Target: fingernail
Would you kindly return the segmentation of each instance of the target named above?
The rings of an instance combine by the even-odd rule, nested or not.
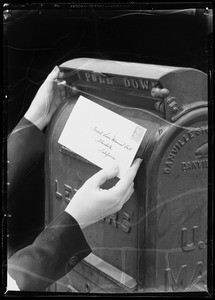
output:
[[[143,159],[139,158],[137,158],[137,159],[140,165],[142,163]]]
[[[66,85],[66,81],[61,81],[56,84],[60,85]]]

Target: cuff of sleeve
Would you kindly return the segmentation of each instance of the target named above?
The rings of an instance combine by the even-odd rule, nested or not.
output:
[[[62,267],[55,269],[54,279],[56,280],[60,278],[66,274],[77,264],[83,259],[90,254],[92,250],[88,244],[82,231],[79,225],[75,219],[71,215],[64,211],[56,218],[46,227],[46,231],[53,232],[55,241],[60,244],[60,254],[58,260],[58,265]]]
[[[22,138],[23,144],[26,140],[26,144],[30,145],[29,144],[32,140],[33,138],[33,143],[34,145],[38,145],[37,150],[38,151],[42,153],[44,151],[45,147],[45,135],[41,130],[28,120],[23,117],[19,122],[15,128],[12,132],[9,137],[9,141],[12,139]]]
[[[23,117],[17,125],[18,126],[29,126],[30,129],[33,130],[36,135],[41,137],[42,138],[44,137],[44,133],[36,126],[30,121],[24,117]]]
[[[52,283],[64,276],[79,262],[91,252],[91,250],[78,224],[75,219],[65,212],[63,212],[48,225],[36,239],[33,244],[15,253],[9,260],[8,270],[11,276],[17,283],[20,290],[31,291],[43,291]]]
[[[87,242],[83,233],[78,223],[71,215],[64,211],[56,218],[46,228],[46,230],[55,230],[57,227],[57,231],[55,234],[59,238],[61,242],[64,247],[62,247],[61,255],[61,259],[68,262],[66,263],[70,269],[74,267],[78,262],[91,253],[91,249]],[[75,259],[72,259],[72,263],[70,258],[74,258],[75,255]]]

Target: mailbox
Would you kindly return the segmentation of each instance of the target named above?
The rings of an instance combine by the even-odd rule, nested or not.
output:
[[[58,140],[69,116],[78,98],[82,95],[104,107],[146,128],[147,130],[137,154],[143,161],[135,179],[135,189],[132,196],[119,212],[99,221],[84,230],[84,234],[93,251],[67,275],[51,286],[50,291],[59,291],[97,293],[125,293],[202,291],[207,289],[207,195],[208,151],[207,98],[207,74],[195,69],[83,58],[78,58],[63,63],[60,67],[63,77],[66,82],[66,97],[49,124],[46,153],[46,225],[62,211],[86,180],[98,171],[98,167],[59,144]],[[115,179],[107,182],[107,188],[115,183]]]

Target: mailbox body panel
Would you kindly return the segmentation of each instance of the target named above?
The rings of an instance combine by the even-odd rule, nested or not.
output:
[[[143,215],[143,219],[146,219],[145,224],[145,235],[146,239],[143,243],[149,247],[144,249],[143,259],[145,263],[143,270],[145,286],[153,288],[156,286],[158,290],[169,291],[188,291],[194,289],[196,282],[205,287],[207,280],[207,193],[208,167],[207,155],[208,139],[207,114],[206,107],[189,113],[170,126],[163,138],[161,134],[160,140],[155,147],[147,170],[148,176],[148,187]]]
[[[84,230],[85,236],[93,251],[93,255],[79,263],[61,282],[60,289],[68,290],[70,286],[81,292],[116,293],[130,293],[154,291],[176,291],[203,290],[207,289],[207,174],[207,150],[208,140],[206,93],[206,75],[192,70],[184,70],[194,74],[198,84],[202,81],[202,90],[195,95],[196,103],[186,98],[186,85],[183,80],[183,92],[185,97],[181,100],[180,105],[186,99],[181,111],[171,120],[167,120],[163,111],[156,110],[155,102],[162,99],[151,99],[150,90],[142,90],[105,84],[97,84],[99,80],[104,83],[97,73],[93,69],[85,71],[91,75],[91,80],[87,81],[83,71],[78,69],[74,73],[74,64],[70,71],[68,64],[61,67],[65,72],[68,86],[67,91],[67,97],[55,114],[49,127],[46,152],[46,220],[47,224],[63,210],[83,183],[100,169],[78,155],[58,144],[58,140],[66,122],[79,96],[82,95],[97,103],[146,128],[147,132],[136,155],[144,159],[135,182],[135,192],[119,212],[92,225]],[[154,81],[166,83],[163,87],[168,86],[172,87],[171,95],[174,95],[174,85],[179,96],[179,83],[175,84],[169,73],[173,72],[167,68],[160,78],[155,78]],[[176,68],[177,74],[177,81],[183,77],[183,70]],[[118,179],[114,179],[106,184],[105,188],[111,187]],[[132,79],[133,73],[125,77]],[[72,76],[67,74],[72,70]],[[98,266],[94,261],[99,261]],[[117,82],[121,83],[120,77]]]
[[[65,208],[69,201],[73,196],[76,190],[80,188],[86,180],[96,173],[100,168],[92,164],[78,155],[69,151],[65,148],[58,144],[58,140],[68,117],[74,106],[76,99],[73,101],[70,100],[63,104],[58,116],[55,116],[56,120],[53,127],[49,129],[49,135],[47,148],[49,148],[48,153],[48,167],[47,172],[49,175],[48,199],[55,199],[51,204],[48,200],[47,207],[48,212],[46,221],[47,223],[58,215]],[[138,222],[139,214],[138,207],[139,205],[136,190],[131,198],[123,207],[123,209],[112,216],[108,217],[103,220],[83,230],[87,240],[92,248],[94,253],[100,257],[105,257],[105,261],[109,263],[133,277],[137,278],[138,262]],[[153,126],[153,130],[148,130],[146,136],[145,142],[140,147],[139,152],[143,152],[144,146],[145,148],[153,133],[163,120],[149,115],[144,117],[144,111],[136,110],[133,108],[123,107],[119,107],[104,101],[95,101],[107,108],[115,108],[116,112],[136,122],[141,125],[148,126],[149,128]],[[106,188],[113,186],[117,181],[117,179],[112,179],[103,187]]]

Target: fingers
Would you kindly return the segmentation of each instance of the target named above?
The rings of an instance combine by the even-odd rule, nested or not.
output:
[[[65,97],[66,93],[66,88],[65,90],[66,82],[67,81],[60,81],[62,82],[57,82],[57,85],[60,91],[61,97]]]
[[[66,81],[57,81],[57,84],[60,89],[65,89]]]
[[[53,80],[57,78],[60,72],[60,68],[59,70],[58,66],[55,66],[53,70],[51,72],[47,77],[47,79],[52,80]]]
[[[137,160],[136,158],[129,170],[128,173],[133,173],[133,179],[134,179],[139,168],[141,163],[142,163],[143,160],[141,158],[137,158]]]
[[[116,185],[112,188],[115,192],[122,195],[125,194],[128,188],[133,181],[139,168],[142,161],[142,159],[138,158],[133,162],[132,166],[129,169],[126,175],[118,181]]]
[[[60,92],[59,96],[63,97],[61,98],[65,97],[66,93],[65,89],[66,83],[66,81],[62,79],[59,78],[60,70],[58,66],[55,66],[53,70],[51,72],[47,77],[45,81],[48,86],[48,88],[54,88],[54,90],[57,94],[60,90]]]
[[[105,170],[104,169],[98,172],[87,181],[89,182],[98,188],[108,180],[116,177],[117,176],[119,171],[118,166],[115,166],[113,169]]]
[[[132,182],[127,190],[123,196],[121,200],[121,205],[123,206],[130,198],[134,191],[134,182]]]
[[[55,66],[53,70],[51,72],[47,77],[45,81],[48,82],[56,83],[59,88],[64,89],[65,89],[66,81],[62,79],[64,78],[59,74],[63,75],[62,74],[58,66]]]

